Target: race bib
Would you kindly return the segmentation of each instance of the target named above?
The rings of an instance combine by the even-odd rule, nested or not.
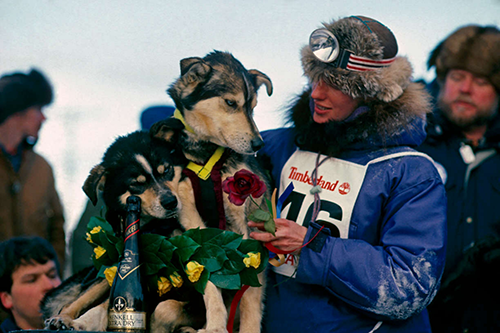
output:
[[[351,219],[352,211],[365,176],[366,166],[361,165],[334,158],[329,158],[318,167],[317,174],[317,185],[321,188],[320,197],[320,207],[316,222],[326,226],[332,230],[332,235],[336,237],[347,238]],[[314,211],[314,196],[311,192],[313,185],[312,177],[316,164],[316,153],[298,150],[292,155],[283,168],[281,173],[280,196],[289,184],[293,183],[294,189],[283,204],[281,217],[294,221],[306,227],[309,225]],[[273,268],[277,273],[292,277],[298,264],[298,257],[290,254],[286,256],[285,264]],[[321,156],[320,161],[327,157]]]

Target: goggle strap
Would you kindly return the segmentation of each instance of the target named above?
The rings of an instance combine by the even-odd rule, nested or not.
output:
[[[347,68],[351,57],[353,54],[347,50],[341,49],[341,51],[336,61],[338,65],[337,67],[345,69]]]
[[[388,59],[379,60],[375,60],[350,54],[347,66],[345,68],[352,71],[371,71],[390,66],[395,59],[395,57]]]

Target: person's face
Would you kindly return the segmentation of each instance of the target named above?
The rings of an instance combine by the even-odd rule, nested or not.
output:
[[[43,113],[41,107],[37,106],[33,106],[21,112],[22,120],[22,126],[25,136],[30,136],[38,138],[38,134],[41,127],[46,118]]]
[[[10,310],[18,326],[23,329],[38,329],[43,328],[42,318],[40,312],[40,303],[46,293],[52,289],[60,285],[61,281],[57,271],[56,265],[53,260],[49,260],[45,264],[33,263],[27,263],[18,267],[12,274],[12,285],[10,293],[6,292],[1,293],[1,300],[5,308]]]
[[[325,123],[329,121],[340,121],[344,120],[351,115],[358,105],[358,102],[350,96],[343,93],[339,90],[327,84],[322,80],[313,84],[312,89],[311,97],[314,101],[314,109],[313,120],[317,123]]]
[[[466,129],[486,124],[490,119],[496,115],[498,109],[499,97],[493,85],[483,77],[479,77],[465,70],[452,69],[447,73],[444,86],[441,90],[439,98],[439,104],[446,116],[454,123],[461,128]]]

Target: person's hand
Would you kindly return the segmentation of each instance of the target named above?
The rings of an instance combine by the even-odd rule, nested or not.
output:
[[[264,223],[259,223],[251,221],[247,222],[249,227],[255,227],[261,231],[250,232],[250,237],[254,239],[265,243],[269,242],[274,246],[282,250],[289,251],[300,249],[303,244],[307,232],[307,228],[300,225],[293,221],[281,218],[274,219],[276,227],[275,237],[271,233],[265,232]]]

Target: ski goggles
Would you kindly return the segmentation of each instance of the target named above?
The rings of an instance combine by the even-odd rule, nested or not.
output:
[[[355,55],[350,51],[341,48],[339,43],[335,35],[327,29],[321,28],[312,32],[309,39],[309,47],[316,58],[322,62],[331,63],[332,66],[353,71],[371,71],[390,66],[395,59],[395,57],[389,59],[375,60],[368,58]]]

